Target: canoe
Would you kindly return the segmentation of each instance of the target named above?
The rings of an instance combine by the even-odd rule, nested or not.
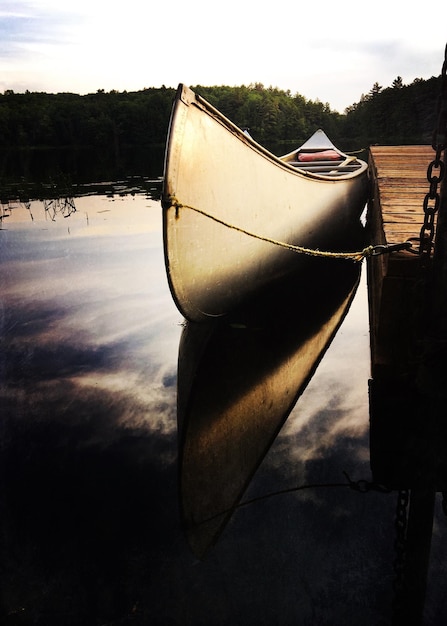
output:
[[[349,228],[359,219],[367,200],[367,163],[338,151],[321,129],[298,149],[281,157],[273,155],[201,97],[184,85],[179,85],[173,107],[166,146],[162,195],[164,248],[168,281],[174,301],[185,318],[195,321],[226,314],[237,306],[268,287],[279,278],[308,271],[310,255],[300,250],[338,251],[350,248]]]
[[[269,291],[252,299],[250,303],[223,317],[200,322],[185,322],[179,347],[177,386],[178,394],[179,485],[181,518],[189,546],[197,557],[203,558],[217,541],[236,510],[256,471],[310,380],[345,316],[356,292],[362,265],[321,259],[317,275],[308,275],[301,281],[308,297],[308,307],[300,306],[301,292],[293,288],[293,276],[280,285],[276,282]],[[298,405],[294,414],[296,421],[301,417]]]

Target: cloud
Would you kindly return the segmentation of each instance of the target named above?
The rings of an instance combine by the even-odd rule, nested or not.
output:
[[[70,39],[69,34],[73,26],[79,26],[82,22],[80,16],[70,15],[70,20],[67,24],[67,14],[59,6],[57,10],[53,7],[46,7],[36,2],[4,3],[0,10],[0,58],[22,60],[29,55],[30,50],[43,52],[49,46],[64,45]]]
[[[49,0],[39,0],[3,5],[3,45],[0,38],[0,57],[3,61],[0,89],[48,91],[94,92],[98,89],[136,90],[164,85],[175,87],[180,81],[192,85],[246,85],[256,82],[301,94],[306,98],[329,103],[332,108],[341,111],[355,102],[377,82],[387,87],[398,74],[409,83],[417,77],[427,78],[440,73],[445,36],[442,20],[433,20],[432,14],[415,7],[402,12],[401,7],[378,1],[366,20],[363,12],[352,12],[346,21],[344,8],[330,1],[319,3],[318,29],[313,28],[315,9],[312,5],[287,2],[280,11],[254,11],[251,5],[231,1],[215,16],[201,0],[186,5],[180,1],[154,6],[131,0],[125,6],[109,3],[106,10],[101,2],[83,0],[70,4]]]

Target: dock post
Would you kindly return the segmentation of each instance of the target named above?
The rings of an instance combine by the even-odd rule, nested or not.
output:
[[[420,626],[424,623],[423,618],[424,612],[432,533],[434,507],[436,492],[430,485],[421,485],[412,489],[410,493],[410,502],[405,547],[405,558],[402,575],[402,587],[396,590],[396,594],[393,621],[393,626]]]
[[[410,500],[405,537],[405,549],[400,584],[396,589],[393,623],[420,626],[423,621],[436,492],[446,490],[445,484],[447,461],[447,414],[446,410],[447,380],[447,217],[446,194],[442,192],[437,216],[436,247],[427,273],[421,276],[419,256],[403,252],[386,259],[370,259],[368,270],[368,280],[371,332],[370,430],[371,466],[374,480],[385,484],[394,490],[409,490]],[[369,207],[373,243],[397,243],[405,237],[417,237],[423,218],[422,201],[427,190],[427,166],[434,151],[427,146],[426,150],[406,147],[374,147],[370,148],[374,194]]]

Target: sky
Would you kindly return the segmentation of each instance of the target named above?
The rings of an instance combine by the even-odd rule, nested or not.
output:
[[[427,79],[441,73],[447,39],[446,21],[447,5],[444,0],[435,0],[430,5],[376,0],[372,3],[344,3],[322,0],[317,3],[283,0],[279,5],[255,3],[242,0],[228,0],[220,5],[202,0],[117,1],[91,0],[0,0],[0,93],[10,89],[19,92],[30,91],[90,93],[99,90],[136,91],[149,87],[176,87],[180,82],[189,85],[247,85],[259,83],[299,94],[310,100],[318,100],[341,112],[369,92],[376,82],[388,88],[399,75],[407,85],[417,78]]]

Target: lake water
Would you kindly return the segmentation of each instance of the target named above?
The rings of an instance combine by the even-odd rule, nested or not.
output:
[[[1,616],[4,624],[85,626],[104,624],[239,626],[387,624],[391,622],[396,495],[372,491],[363,494],[346,487],[322,486],[269,497],[237,510],[203,561],[193,555],[183,532],[178,503],[177,390],[177,356],[184,323],[169,294],[163,259],[160,204],[150,193],[116,194],[75,197],[73,214],[67,203],[18,202],[4,208],[3,229],[0,233],[1,375],[1,520]],[[244,496],[247,500],[301,485],[346,483],[346,472],[352,480],[370,480],[368,387],[369,369],[369,337],[365,267],[360,285],[348,314],[308,386],[259,467]],[[438,502],[428,586],[427,624],[444,623],[447,612],[444,590],[446,568],[444,530]]]

